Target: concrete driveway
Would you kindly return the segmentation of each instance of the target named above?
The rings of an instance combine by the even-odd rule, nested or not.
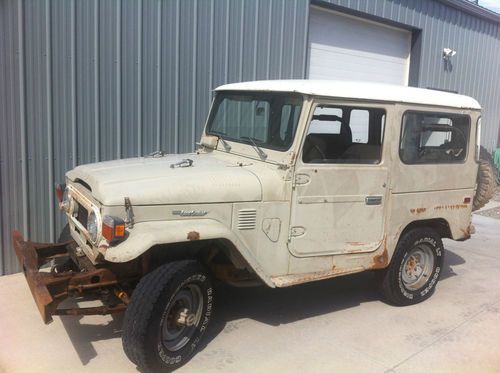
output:
[[[277,372],[330,372],[334,371],[363,372],[500,372],[500,220],[482,216],[475,216],[476,235],[464,243],[445,241],[446,255],[444,273],[434,296],[424,303],[404,308],[393,307],[381,302],[374,287],[373,274],[367,273],[285,289],[242,289],[218,288],[217,312],[206,345],[180,372]],[[62,317],[47,326],[42,323],[23,276],[17,275],[0,277],[0,372],[137,372],[136,368],[126,359],[121,346],[121,329],[122,316]]]

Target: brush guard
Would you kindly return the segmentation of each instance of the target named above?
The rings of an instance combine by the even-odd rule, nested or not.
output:
[[[89,271],[81,272],[68,271],[56,272],[53,267],[50,272],[40,271],[40,267],[56,258],[70,259],[70,251],[76,247],[75,241],[55,244],[43,244],[24,240],[20,232],[15,231],[12,236],[13,244],[16,254],[32,294],[43,320],[47,324],[51,322],[53,315],[102,315],[123,312],[126,308],[128,301],[128,295],[119,288],[117,277],[109,268],[97,268]],[[58,308],[59,304],[70,296],[93,292],[102,292],[104,289],[109,295],[109,290],[113,290],[117,298],[122,303],[94,307],[78,308]]]

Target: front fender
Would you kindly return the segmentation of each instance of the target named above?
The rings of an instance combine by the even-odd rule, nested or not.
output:
[[[154,246],[161,244],[186,242],[195,240],[226,239],[230,241],[256,273],[268,286],[274,287],[274,284],[258,263],[252,251],[234,234],[232,230],[215,220],[207,219],[188,219],[180,221],[153,221],[136,223],[133,228],[128,230],[128,236],[126,240],[116,246],[110,247],[106,250],[104,257],[106,261],[118,263],[127,262],[136,258]]]

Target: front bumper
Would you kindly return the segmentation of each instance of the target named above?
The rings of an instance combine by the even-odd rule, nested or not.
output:
[[[40,271],[40,267],[56,258],[70,259],[70,249],[77,244],[73,241],[56,244],[44,244],[25,241],[19,231],[14,231],[12,237],[13,245],[17,256],[36,304],[45,323],[52,322],[52,315],[84,315],[117,313],[124,311],[128,302],[128,297],[118,286],[117,276],[109,268],[96,268],[82,272],[70,270],[59,272],[52,270],[50,272]],[[69,296],[92,292],[97,292],[108,295],[110,289],[115,291],[116,296],[114,304],[95,307],[79,308],[58,308],[59,304]]]

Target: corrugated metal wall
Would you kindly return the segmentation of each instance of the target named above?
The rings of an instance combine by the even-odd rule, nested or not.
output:
[[[0,274],[16,272],[18,268],[10,244],[10,231],[16,228],[35,241],[54,240],[62,226],[61,214],[55,209],[54,183],[63,180],[64,172],[78,164],[146,154],[158,149],[170,152],[186,152],[192,150],[201,133],[212,96],[211,90],[223,83],[259,79],[302,78],[305,72],[308,2],[304,0],[106,0],[98,1],[50,0],[12,1],[0,1],[0,141],[1,187]]]
[[[421,44],[418,86],[450,90],[476,98],[483,107],[482,143],[490,150],[496,148],[499,134],[500,120],[500,23],[473,16],[439,1],[431,0],[328,0],[328,2],[315,2],[326,6],[330,3],[338,6],[372,15],[421,30]],[[443,48],[450,48],[458,52],[451,60],[452,68],[446,69],[442,56]]]
[[[157,149],[173,152],[191,151],[200,135],[211,98],[211,89],[223,83],[246,80],[282,78],[302,78],[306,76],[309,0],[45,0],[5,0],[0,3],[0,274],[16,272],[18,268],[10,244],[10,231],[16,228],[35,241],[54,240],[62,226],[61,214],[55,209],[53,183],[63,180],[64,172],[78,164],[146,154]],[[494,146],[499,123],[500,67],[499,25],[460,12],[433,0],[338,0],[331,0],[335,4],[423,29],[419,86],[456,90],[478,98],[485,107],[483,140],[490,148]],[[440,55],[444,46],[459,51],[453,61],[453,71],[445,72]]]

